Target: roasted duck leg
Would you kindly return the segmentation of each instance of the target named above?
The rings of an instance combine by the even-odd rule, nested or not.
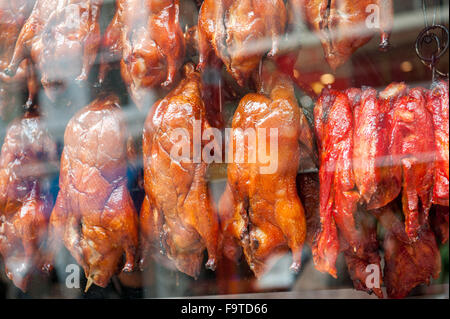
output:
[[[391,207],[386,207],[374,212],[381,224],[386,229],[386,233],[383,244],[384,248],[385,256],[384,281],[387,289],[387,293],[390,298],[405,298],[413,288],[423,283],[429,284],[431,278],[438,279],[441,269],[441,258],[434,234],[429,228],[425,228],[420,234],[418,240],[412,242],[406,233],[404,225],[394,213]]]
[[[411,240],[418,239],[421,229],[428,226],[428,216],[433,197],[433,191],[435,160],[435,140],[432,115],[426,110],[426,103],[425,94],[421,88],[414,88],[407,95],[397,100],[394,106],[392,115],[391,148],[391,153],[394,158],[394,165],[402,168],[403,182],[402,198],[406,232]]]
[[[443,81],[433,84],[433,85],[427,96],[427,102],[426,106],[428,111],[432,114],[434,131],[434,136],[436,148],[436,156],[434,178],[433,203],[435,204],[449,207],[449,91],[448,82]]]
[[[57,156],[56,145],[36,114],[28,113],[22,118],[13,121],[8,128],[0,156],[0,253],[3,257],[7,275],[20,290],[26,291],[29,278],[33,271],[42,267],[44,252],[44,246],[47,235],[48,221],[53,203],[52,197],[46,188],[45,179],[49,173],[51,163],[56,164]]]
[[[183,61],[185,53],[185,42],[179,20],[179,0],[117,0],[116,14],[108,28],[102,41],[102,46],[105,51],[100,69],[99,84],[103,83],[111,64],[120,60],[122,78],[127,86],[131,96],[139,108],[150,103],[149,96],[149,90],[160,85],[169,86],[174,82],[177,72]]]
[[[204,0],[200,10],[198,26],[199,48],[199,69],[204,70],[209,65],[215,66],[225,64],[228,71],[239,84],[243,86],[260,64],[262,58],[267,52],[269,56],[275,56],[279,49],[279,39],[284,33],[287,21],[287,14],[285,5],[282,0],[273,0],[269,1],[257,0]]]
[[[22,27],[32,10],[35,0],[19,0],[15,1],[5,0],[0,0],[0,90],[0,117],[4,117],[8,110],[5,110],[11,105],[17,105],[14,100],[16,96],[20,96],[22,87],[28,86],[29,96],[28,105],[31,107],[36,89],[36,85],[31,63],[27,60],[22,62],[19,66],[17,71],[14,77],[7,76],[3,71],[7,67],[13,53],[14,47]]]
[[[48,96],[52,99],[74,79],[79,82],[87,80],[89,72],[95,60],[100,42],[100,29],[99,25],[100,9],[104,0],[38,0],[20,33],[11,59],[5,73],[11,76],[15,75],[20,65],[24,59],[30,58],[40,74],[41,82]]]
[[[126,146],[127,136],[125,124],[116,96],[108,96],[96,100],[76,114],[70,121],[66,129],[64,140],[65,144],[61,159],[60,182],[60,190],[50,220],[50,235],[52,252],[55,253],[59,247],[59,242],[63,241],[66,247],[79,264],[83,267],[88,280],[86,291],[92,283],[105,288],[112,276],[122,269],[122,271],[129,272],[134,270],[138,244],[138,217],[127,187],[127,150]]]
[[[195,278],[199,276],[205,248],[208,252],[209,258],[205,267],[215,271],[218,259],[219,226],[217,214],[209,192],[206,176],[208,165],[201,153],[196,160],[195,150],[200,149],[202,154],[206,143],[195,139],[195,134],[204,134],[205,130],[211,129],[206,117],[205,104],[201,98],[202,86],[200,75],[191,63],[184,67],[184,80],[167,96],[154,105],[145,122],[143,138],[145,197],[140,216],[142,252],[141,267],[145,267],[149,257],[152,253],[164,252],[177,269]],[[188,152],[179,156],[180,147]]]
[[[294,16],[303,18],[311,30],[315,32],[320,39],[324,50],[325,57],[330,66],[334,70],[346,62],[355,51],[367,43],[377,31],[381,33],[381,38],[380,49],[386,49],[389,45],[389,37],[393,22],[393,4],[391,0],[290,0],[291,6],[296,14]]]
[[[269,65],[264,65],[259,85],[259,94],[247,94],[241,101],[234,115],[232,126],[233,130],[230,136],[229,154],[228,177],[227,188],[219,203],[222,229],[224,234],[224,252],[227,258],[235,258],[239,256],[239,249],[237,245],[241,246],[248,264],[258,278],[265,272],[267,259],[275,254],[288,248],[292,251],[293,259],[291,270],[296,272],[300,270],[302,249],[306,236],[306,221],[303,207],[298,196],[296,186],[296,177],[301,154],[307,154],[314,158],[314,144],[311,130],[295,98],[293,85],[288,77],[271,69]],[[248,131],[265,132],[266,135],[259,135],[253,139],[244,132]],[[266,153],[269,149],[277,154],[267,157]],[[278,150],[271,144],[275,140],[278,144]],[[272,132],[277,128],[277,133]]]

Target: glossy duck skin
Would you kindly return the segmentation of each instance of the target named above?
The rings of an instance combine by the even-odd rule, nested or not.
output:
[[[2,72],[8,65],[14,50],[14,47],[22,27],[32,10],[35,0],[19,0],[15,1],[7,0],[0,0],[0,87],[0,116],[5,116],[9,105],[14,104],[14,97],[19,94],[20,89],[28,84],[29,95],[29,99],[28,103],[31,104],[35,91],[35,83],[33,73],[31,69],[31,65],[28,60],[21,63],[14,77],[10,77]]]
[[[407,235],[413,240],[417,239],[422,228],[427,227],[428,216],[433,197],[433,191],[435,160],[435,148],[432,117],[426,108],[426,103],[425,92],[419,88],[411,89],[407,95],[397,100],[394,106],[392,116],[391,149],[391,153],[394,157],[394,165],[402,168],[403,184],[402,199],[405,218],[405,227]]]
[[[432,114],[436,149],[436,165],[434,175],[433,203],[438,205],[449,206],[449,90],[447,81],[441,81],[433,84],[431,89],[428,93],[426,106],[428,111]]]
[[[13,121],[8,128],[0,157],[0,253],[3,257],[7,275],[21,290],[26,291],[28,281],[33,271],[42,267],[43,258],[45,254],[44,245],[47,235],[48,221],[52,207],[53,200],[50,194],[43,190],[42,183],[49,172],[49,163],[56,163],[57,156],[56,145],[36,115],[26,114],[23,118]]]
[[[393,23],[393,4],[391,0],[290,0],[291,5],[293,10],[303,17],[310,29],[314,31],[321,40],[327,62],[334,70],[346,62],[355,51],[370,41],[375,32],[380,32],[381,36],[380,49],[386,49],[389,45],[389,38]],[[368,26],[367,22],[372,23],[378,22],[372,18],[379,14],[379,25]]]
[[[391,207],[387,207],[374,211],[379,221],[386,230],[384,241],[385,262],[384,275],[384,281],[387,289],[387,293],[390,298],[405,298],[413,288],[421,284],[429,284],[431,278],[438,279],[441,269],[441,258],[438,246],[433,232],[428,228],[421,232],[417,241],[412,242],[406,233],[403,224],[393,211]]]
[[[339,252],[338,227],[341,234],[351,248],[356,251],[361,248],[359,235],[355,225],[354,216],[360,196],[355,189],[355,182],[352,165],[353,153],[353,117],[351,103],[346,93],[325,89],[322,93],[314,110],[315,129],[320,157],[319,177],[320,181],[320,210],[321,232],[318,238],[317,245],[312,249],[316,268],[321,271],[330,273],[333,277],[337,276],[335,265],[336,259]]]
[[[96,58],[98,48],[100,44],[100,29],[99,25],[100,9],[104,0],[37,0],[32,12],[22,29],[18,38],[11,60],[5,73],[12,76],[16,73],[21,62],[25,59],[30,58],[40,74],[40,80],[49,97],[53,98],[74,79],[79,82],[87,80],[91,68]]]
[[[60,190],[50,220],[51,242],[54,254],[58,249],[58,243],[62,241],[75,259],[84,269],[88,282],[86,289],[93,283],[104,288],[107,285],[111,277],[120,270],[128,272],[134,270],[138,244],[138,217],[127,187],[127,153],[126,142],[127,136],[125,122],[116,97],[108,96],[96,100],[78,112],[69,122],[66,129],[64,139],[65,144],[61,159],[60,182]],[[123,256],[126,262],[122,266]]]
[[[390,141],[390,125],[389,114],[391,110],[391,104],[387,101],[389,93],[389,88],[382,94],[383,98],[378,99],[378,95],[375,89],[370,88],[366,88],[361,92],[360,101],[353,110],[354,118],[354,138],[353,161],[354,166],[355,182],[361,197],[365,202],[367,209],[371,210],[385,206],[397,197],[401,189],[401,180],[393,172],[392,158],[389,151]]]
[[[297,193],[296,177],[302,153],[313,156],[313,137],[306,119],[296,101],[293,85],[287,76],[264,68],[262,78],[259,85],[260,93],[246,95],[241,101],[234,115],[232,124],[233,132],[230,137],[229,151],[237,155],[238,145],[243,145],[243,161],[238,161],[234,158],[229,158],[227,187],[219,203],[222,229],[224,234],[224,253],[229,258],[239,257],[239,250],[237,245],[241,246],[248,264],[258,278],[265,272],[267,259],[276,253],[289,248],[293,255],[292,271],[300,271],[302,248],[306,238],[306,220],[304,210]],[[258,155],[254,163],[250,163],[252,149],[256,150],[257,145],[264,143],[267,151],[269,149],[268,140],[273,138],[270,128],[278,128],[278,135],[273,136],[278,140],[278,159],[271,157],[270,162],[265,161]],[[256,145],[250,144],[247,139],[242,142],[243,132],[247,129],[266,129],[266,141],[256,138]],[[270,165],[276,164],[275,170],[263,171]]]
[[[170,86],[174,81],[185,55],[185,40],[179,23],[179,0],[117,0],[116,14],[108,28],[102,41],[102,46],[106,53],[103,57],[100,69],[99,82],[103,82],[111,63],[120,60],[122,77],[128,88],[131,96],[139,108],[149,103],[148,96],[149,90],[161,85],[165,87]]]
[[[179,85],[163,99],[159,101],[154,105],[145,122],[143,137],[144,171],[144,182],[146,195],[141,211],[140,219],[143,256],[141,262],[141,267],[145,267],[149,257],[153,253],[165,252],[177,269],[195,278],[199,275],[203,258],[203,254],[206,247],[209,257],[205,267],[215,271],[218,259],[219,220],[209,190],[206,178],[206,172],[209,164],[203,160],[197,162],[190,153],[188,161],[177,158],[172,152],[177,142],[190,151],[200,146],[202,150],[205,145],[195,145],[194,134],[197,129],[200,134],[210,127],[206,117],[205,104],[201,97],[202,85],[199,74],[191,63],[184,67],[185,76]],[[181,142],[179,138],[170,137],[180,129],[184,129],[189,135],[189,140],[186,135]]]
[[[266,53],[272,57],[278,53],[279,39],[284,33],[287,21],[287,13],[283,0],[204,0],[200,10],[198,26],[199,48],[199,69],[204,70],[208,65],[215,66],[224,63],[228,71],[239,84],[243,86],[260,64],[261,60]]]

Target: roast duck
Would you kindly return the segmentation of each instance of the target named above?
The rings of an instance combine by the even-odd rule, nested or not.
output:
[[[96,58],[100,42],[100,31],[99,22],[100,12],[103,0],[36,0],[33,10],[23,26],[18,37],[10,60],[4,73],[10,76],[14,76],[22,62],[26,59],[31,60],[37,71],[40,81],[49,97],[54,99],[75,80],[77,82],[82,82],[87,80],[91,68]]]
[[[293,23],[302,19],[319,38],[322,44],[326,60],[333,70],[344,64],[357,49],[368,43],[375,33],[379,32],[381,36],[380,49],[386,49],[389,45],[389,38],[393,23],[393,0],[388,0],[289,0],[291,8],[291,17],[293,17]]]
[[[48,188],[48,180],[52,167],[56,168],[57,154],[56,145],[36,112],[31,110],[23,116],[13,121],[8,128],[1,151],[0,160],[0,253],[3,258],[7,276],[12,280],[14,284],[22,290],[26,292],[29,280],[34,272],[42,268],[46,253],[45,246],[47,236],[48,222],[52,208],[53,200]]]
[[[103,94],[73,117],[66,128],[60,168],[60,190],[54,206],[46,184],[48,165],[57,159],[56,147],[33,107],[9,126],[0,156],[0,248],[9,278],[24,291],[34,269],[51,270],[54,256],[63,243],[84,270],[88,281],[86,290],[93,284],[105,287],[114,274],[135,270],[138,260],[142,269],[147,266],[151,257],[164,261],[185,274],[198,279],[206,250],[208,257],[205,267],[214,271],[222,256],[235,261],[243,257],[257,278],[268,270],[271,258],[290,249],[293,259],[290,269],[296,273],[300,270],[302,249],[305,243],[311,246],[315,268],[337,278],[337,257],[342,253],[355,288],[384,297],[380,286],[368,286],[369,267],[377,268],[389,297],[403,298],[416,286],[438,277],[441,269],[438,242],[448,242],[449,188],[449,116],[448,81],[437,81],[428,89],[407,87],[404,83],[393,83],[380,92],[368,87],[339,90],[325,88],[315,104],[313,131],[296,100],[292,79],[296,53],[276,58],[277,70],[271,61],[280,51],[280,40],[289,25],[302,18],[321,40],[328,63],[334,69],[345,63],[355,51],[380,32],[382,50],[388,46],[393,17],[392,0],[289,0],[287,9],[283,0],[205,0],[201,5],[197,29],[184,35],[180,29],[179,1],[117,0],[115,15],[101,42],[99,31],[100,0],[66,0],[0,1],[0,65],[5,74],[0,75],[0,106],[12,104],[4,99],[14,87],[29,83],[30,102],[35,91],[32,68],[36,69],[46,93],[52,98],[73,80],[85,81],[101,44],[102,50],[99,83],[103,83],[115,61],[119,61],[122,77],[137,107],[149,106],[151,88],[174,87],[165,97],[154,104],[146,119],[143,132],[144,198],[139,219],[127,186],[127,165],[132,156],[126,125],[117,97],[111,94]],[[253,83],[257,91],[242,97],[233,117],[228,149],[227,184],[217,209],[210,193],[207,177],[210,156],[222,157],[209,142],[195,138],[221,122],[210,114],[220,90],[205,94],[211,87],[200,74],[223,66],[241,87]],[[191,62],[177,75],[185,59],[186,41],[189,50],[199,49],[198,72]],[[298,174],[308,163],[319,166],[319,173]],[[277,143],[277,156],[272,155],[273,142]],[[384,268],[382,272],[380,251],[384,251]]]
[[[191,63],[184,66],[184,76],[180,84],[161,100],[155,103],[145,122],[143,137],[143,150],[144,180],[146,196],[140,213],[141,239],[143,254],[140,266],[147,266],[148,258],[153,254],[164,253],[178,270],[197,279],[201,269],[204,250],[208,252],[207,268],[215,270],[218,259],[219,222],[214,204],[211,197],[206,178],[208,164],[202,156],[206,142],[196,140],[193,134],[201,134],[211,128],[206,117],[205,103],[202,99],[202,84],[200,76]],[[187,154],[172,153],[179,148],[187,150]],[[196,161],[195,149],[200,150],[200,157]],[[184,134],[178,135],[178,130],[183,130]]]
[[[51,253],[56,253],[62,242],[85,271],[87,281],[86,291],[92,283],[102,287],[107,285],[111,277],[120,271],[130,272],[135,269],[138,250],[138,216],[127,186],[127,130],[122,112],[115,96],[107,95],[97,99],[77,113],[68,123],[64,137],[64,147],[61,158],[59,183],[60,189],[50,220],[50,245]],[[46,265],[47,271],[51,269],[52,256],[50,255]]]
[[[288,77],[270,68],[269,64],[264,67],[259,83],[258,93],[251,93],[242,98],[233,118],[229,149],[229,154],[236,154],[229,159],[227,188],[220,201],[220,215],[223,234],[223,247],[225,256],[231,259],[239,259],[241,249],[250,267],[258,278],[267,270],[266,263],[269,257],[288,248],[292,251],[293,256],[292,271],[298,272],[301,265],[301,255],[306,236],[306,220],[303,206],[297,194],[296,177],[300,161],[309,156],[315,159],[313,136],[306,119],[296,101],[293,85]],[[266,130],[266,136],[257,136],[254,143],[244,137],[246,129],[253,129],[257,132]],[[270,150],[269,140],[276,140],[278,147],[277,156],[272,157],[256,149]]]
[[[215,67],[224,64],[229,73],[241,86],[245,85],[253,72],[259,68],[262,59],[266,54],[271,57],[275,56],[279,50],[279,39],[285,32],[287,17],[286,7],[282,0],[265,1],[261,0],[205,0],[202,4],[199,15],[198,24],[198,40],[199,60],[198,69],[205,70],[208,66]]]
[[[141,108],[150,103],[150,90],[159,86],[168,87],[174,82],[185,56],[185,45],[184,36],[180,26],[179,15],[179,0],[117,0],[115,16],[106,31],[102,41],[103,54],[99,77],[100,84],[104,82],[105,77],[112,64],[116,61],[120,61],[121,74],[132,98],[137,106]]]
[[[16,74],[12,77],[6,75],[2,72],[8,65],[14,50],[14,47],[22,27],[32,10],[35,0],[19,0],[15,1],[5,0],[0,0],[0,28],[1,32],[0,37],[0,117],[3,117],[11,111],[9,106],[17,105],[17,101],[21,94],[21,88],[28,85],[29,99],[27,103],[31,106],[36,87],[34,76],[31,64],[28,60],[22,61],[18,67]]]

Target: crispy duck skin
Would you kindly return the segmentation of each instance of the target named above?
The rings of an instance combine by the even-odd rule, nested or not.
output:
[[[47,234],[48,222],[53,202],[52,196],[40,186],[49,173],[49,163],[56,164],[57,156],[56,145],[42,124],[38,116],[27,113],[23,118],[14,120],[8,128],[0,156],[0,253],[3,257],[7,275],[20,290],[26,291],[29,279],[33,271],[42,267],[43,258],[45,254],[43,250]]]
[[[355,51],[370,41],[375,32],[380,32],[381,36],[380,49],[386,49],[389,45],[389,38],[393,23],[393,4],[391,0],[290,0],[290,3],[297,17],[301,15],[311,30],[315,32],[320,39],[324,50],[325,57],[328,63],[334,70],[346,62]],[[374,23],[373,27],[367,23]]]
[[[50,236],[52,253],[57,253],[61,240],[75,259],[84,269],[88,281],[86,289],[93,283],[104,288],[107,285],[111,277],[119,271],[129,272],[134,270],[138,244],[138,217],[131,197],[127,188],[127,149],[126,145],[127,137],[125,122],[116,97],[111,95],[96,100],[78,112],[69,122],[66,129],[64,139],[65,144],[61,159],[60,180],[60,190],[50,218]]]
[[[378,210],[373,211],[382,225],[386,230],[383,246],[385,254],[384,282],[387,289],[387,293],[390,298],[405,298],[413,288],[421,284],[429,284],[431,278],[438,279],[441,269],[441,258],[438,246],[434,234],[429,228],[425,228],[420,234],[418,240],[412,242],[406,232],[403,224],[393,211],[391,207],[388,206]]]
[[[202,150],[205,145],[195,145],[194,135],[197,129],[200,134],[211,127],[206,118],[205,104],[201,98],[202,85],[199,73],[195,71],[194,64],[187,64],[184,68],[184,78],[176,88],[154,105],[145,122],[143,137],[144,175],[145,197],[140,217],[142,253],[141,268],[145,267],[151,254],[165,253],[177,269],[195,278],[199,276],[204,252],[206,247],[209,257],[205,267],[214,271],[218,261],[219,222],[206,178],[208,163],[203,159],[198,163],[191,152],[200,146]],[[181,144],[189,150],[191,156],[187,159],[181,159],[171,153],[176,143]],[[185,136],[182,141],[176,141],[180,138],[172,137],[180,128],[189,133],[189,139]]]
[[[229,147],[230,153],[243,155],[243,162],[234,158],[229,158],[227,186],[219,204],[222,230],[224,234],[224,251],[227,258],[239,256],[237,245],[241,246],[248,264],[258,278],[265,272],[267,259],[276,253],[289,248],[293,255],[293,262],[290,269],[295,272],[300,270],[302,248],[306,238],[306,221],[303,206],[298,196],[296,186],[296,177],[302,152],[313,157],[314,146],[312,134],[306,119],[295,98],[293,85],[288,77],[263,66],[262,78],[259,82],[259,93],[246,95],[241,101],[234,115]],[[267,142],[272,133],[268,128],[277,128],[278,156],[276,163],[264,162],[260,154],[256,154],[256,163],[251,161],[251,150],[260,147],[249,143],[248,139],[242,141],[244,131],[248,129],[266,129],[266,142],[256,139],[257,145]],[[270,164],[277,164],[274,171],[263,172],[262,168],[267,168]],[[269,146],[265,145],[267,151]]]
[[[36,85],[34,75],[31,64],[28,59],[20,64],[14,77],[7,76],[3,71],[7,67],[13,53],[14,47],[22,27],[32,10],[35,0],[18,0],[14,1],[8,0],[0,0],[0,88],[0,116],[6,116],[8,105],[14,105],[13,100],[17,94],[16,93],[21,87],[27,85],[29,93],[29,100],[27,103],[31,105],[36,89]]]
[[[170,86],[174,81],[185,55],[185,40],[179,23],[179,0],[116,0],[116,14],[107,29],[102,41],[102,47],[106,53],[102,57],[99,78],[99,84],[103,83],[107,73],[113,62],[120,60],[121,71],[122,77],[127,86],[131,96],[139,108],[149,103],[148,96],[148,90],[161,85],[165,87]]]
[[[205,0],[201,6],[198,23],[199,51],[199,69],[204,70],[208,65],[215,66],[225,64],[228,71],[239,84],[243,86],[260,64],[261,60],[266,53],[273,58],[279,51],[279,39],[284,33],[287,21],[287,14],[285,5],[282,0]]]
[[[426,106],[428,110],[432,115],[436,148],[436,156],[434,178],[433,203],[435,204],[449,207],[449,92],[448,81],[441,81],[434,84],[428,93]]]
[[[339,252],[339,241],[337,228],[351,249],[357,251],[363,248],[355,224],[354,216],[360,196],[355,189],[355,182],[352,165],[353,153],[353,116],[351,108],[351,102],[346,94],[333,90],[325,89],[322,93],[314,110],[315,129],[320,157],[319,177],[320,181],[320,214],[321,230],[316,244],[313,248],[313,254],[316,267],[320,271],[329,273],[333,276],[337,277],[335,265],[336,259]]]
[[[435,152],[434,133],[432,115],[426,110],[426,102],[424,89],[414,88],[405,96],[397,100],[394,106],[392,116],[391,145],[391,153],[394,158],[394,166],[401,167],[403,179],[402,184],[403,189],[402,194],[403,210],[405,217],[405,226],[406,232],[411,240],[418,239],[421,229],[428,226],[428,217],[432,202],[433,196],[433,191],[435,159]]]
[[[5,73],[13,76],[24,59],[31,59],[39,72],[41,82],[48,96],[52,99],[74,79],[78,82],[87,80],[89,72],[95,60],[100,42],[100,29],[99,25],[100,9],[104,0],[37,0],[30,15],[20,32],[10,61]]]
[[[366,272],[366,266],[373,264],[380,266],[380,257],[378,253],[378,244],[376,236],[376,226],[365,211],[357,205],[361,198],[356,188],[356,178],[353,172],[354,140],[354,132],[358,130],[354,125],[353,110],[358,114],[364,94],[358,89],[350,89],[344,92],[325,89],[320,97],[315,109],[315,126],[320,158],[319,178],[320,182],[320,188],[318,197],[320,222],[318,235],[312,247],[314,260],[317,269],[323,272],[327,272],[332,276],[337,277],[335,265],[338,254],[342,251],[346,260],[349,273],[356,289],[370,293],[374,292],[381,299],[383,295],[380,288],[367,288],[366,279],[370,273]]]
[[[365,88],[360,95],[360,101],[353,110],[354,116],[354,142],[353,159],[355,179],[356,185],[362,198],[365,202],[367,209],[371,210],[385,206],[397,197],[401,189],[401,181],[393,172],[392,158],[389,153],[390,137],[390,127],[389,114],[391,110],[391,105],[386,99],[389,91],[386,91],[383,99],[378,99],[376,90],[369,88]]]

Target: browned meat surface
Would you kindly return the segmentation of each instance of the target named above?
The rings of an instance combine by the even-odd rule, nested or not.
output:
[[[99,25],[100,9],[104,0],[37,0],[31,14],[21,30],[10,61],[5,73],[11,76],[15,74],[24,59],[31,59],[39,73],[41,82],[49,97],[53,98],[75,80],[79,82],[87,80],[91,68],[95,60],[100,42],[100,29]]]
[[[0,117],[6,116],[12,105],[22,104],[22,102],[16,100],[21,96],[21,91],[28,83],[29,99],[28,103],[31,104],[36,89],[35,86],[34,75],[32,71],[31,65],[28,60],[24,61],[20,64],[14,77],[7,76],[3,71],[8,65],[14,50],[14,47],[22,27],[32,10],[35,0],[0,0],[0,91]]]
[[[301,154],[307,154],[313,157],[314,144],[311,130],[295,98],[293,85],[287,76],[273,70],[268,66],[264,66],[259,86],[259,93],[248,94],[241,100],[233,118],[229,149],[235,156],[228,166],[228,184],[220,203],[221,226],[224,233],[224,250],[227,257],[232,258],[239,256],[237,247],[241,246],[248,264],[258,278],[265,272],[267,259],[288,248],[292,251],[293,259],[291,270],[296,271],[300,270],[302,249],[306,236],[306,220],[304,210],[297,193],[296,180]],[[265,159],[266,154],[254,151],[264,145],[265,151],[269,149],[268,138],[277,140],[278,146],[276,156]],[[246,129],[265,130],[266,138],[257,136],[254,144],[247,139],[243,140]],[[277,128],[277,135],[269,130]]]
[[[205,104],[201,98],[202,86],[199,73],[195,72],[193,64],[187,64],[184,69],[184,78],[179,85],[164,98],[154,105],[145,122],[143,138],[144,176],[146,197],[142,206],[140,218],[143,256],[141,266],[145,266],[151,254],[165,253],[177,269],[195,278],[199,276],[205,247],[209,256],[206,267],[214,271],[218,261],[218,249],[219,227],[217,214],[209,192],[206,176],[208,165],[204,160],[196,159],[191,151],[199,147],[203,151],[204,144],[198,145],[194,137],[195,130],[201,134],[210,127],[206,117]],[[186,158],[177,158],[180,154],[171,152],[179,147],[188,149],[189,154],[183,154]],[[186,135],[181,140],[176,132],[183,128]]]
[[[134,270],[138,243],[138,222],[137,213],[127,187],[127,129],[116,97],[108,96],[96,100],[78,112],[69,122],[66,129],[64,139],[65,144],[61,159],[60,180],[60,190],[51,216],[50,225],[53,254],[58,250],[59,242],[63,242],[74,258],[84,269],[88,282],[86,289],[93,283],[104,288],[112,276],[121,270],[128,272]]]
[[[13,121],[8,128],[0,156],[0,250],[6,269],[6,274],[21,290],[26,291],[29,278],[34,271],[42,267],[44,251],[44,245],[47,235],[48,221],[53,203],[53,199],[45,187],[45,178],[49,175],[50,164],[55,164],[57,157],[56,146],[49,134],[44,127],[38,116],[27,113],[23,118]]]
[[[441,269],[441,258],[434,234],[429,228],[424,229],[420,234],[418,239],[413,242],[407,235],[403,224],[390,207],[386,207],[376,211],[376,215],[380,222],[386,230],[383,246],[385,254],[384,281],[387,289],[387,293],[390,298],[405,298],[413,288],[421,284],[429,284],[431,278],[438,279]]]

